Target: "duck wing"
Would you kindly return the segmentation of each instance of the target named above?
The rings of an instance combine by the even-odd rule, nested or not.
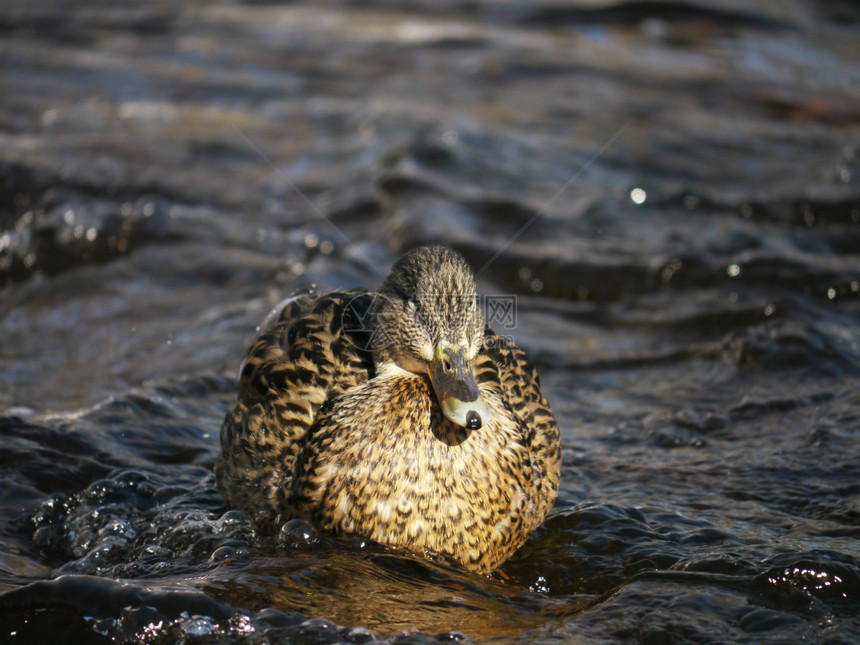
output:
[[[221,449],[216,467],[216,478],[220,493],[229,506],[247,511],[258,523],[269,523],[286,510],[288,493],[296,458],[321,407],[348,389],[365,382],[374,375],[372,356],[365,348],[369,346],[368,313],[374,294],[362,289],[320,295],[308,293],[291,298],[267,320],[251,347],[240,371],[238,401],[227,414],[221,428]]]
[[[517,423],[522,444],[527,447],[531,459],[532,475],[532,504],[529,515],[533,525],[528,527],[529,531],[534,530],[542,522],[554,503],[558,491],[561,461],[559,430],[549,405],[542,393],[538,373],[523,350],[510,339],[499,335],[487,326],[485,331],[484,350],[480,353],[475,366],[478,382],[490,383],[496,386]]]

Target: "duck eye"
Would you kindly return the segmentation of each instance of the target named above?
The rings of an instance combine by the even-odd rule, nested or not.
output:
[[[452,362],[448,358],[444,358],[442,362],[442,368],[445,373],[453,373],[454,369]]]

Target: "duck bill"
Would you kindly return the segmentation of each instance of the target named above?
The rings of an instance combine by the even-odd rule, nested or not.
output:
[[[479,390],[465,346],[455,347],[440,344],[436,350],[434,359],[429,366],[429,374],[432,385],[445,417],[454,423],[470,430],[477,430],[489,422],[490,412]]]

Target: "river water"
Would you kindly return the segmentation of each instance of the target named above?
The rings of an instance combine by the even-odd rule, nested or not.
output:
[[[2,0],[0,12],[0,639],[10,642],[275,643],[486,641],[592,643],[857,643],[860,635],[860,10],[850,0],[486,1],[228,2]],[[562,432],[564,458],[561,494],[549,520],[507,564],[487,577],[295,524],[275,538],[259,536],[241,513],[224,509],[213,483],[220,419],[235,397],[234,375],[257,325],[280,299],[301,288],[375,287],[402,249],[428,242],[451,244],[473,264],[482,294],[516,297],[512,316],[495,322],[533,357]]]

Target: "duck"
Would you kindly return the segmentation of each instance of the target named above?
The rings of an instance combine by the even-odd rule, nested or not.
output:
[[[558,425],[541,390],[538,374],[522,349],[487,325],[472,269],[460,253],[444,245],[430,245],[410,249],[396,261],[376,292],[360,288],[321,294],[314,290],[289,298],[262,327],[240,368],[237,401],[224,417],[215,472],[218,489],[227,506],[245,511],[258,526],[276,528],[296,518],[330,534],[356,536],[427,557],[442,556],[476,573],[489,573],[508,559],[543,522],[554,503],[559,485],[561,454]]]

